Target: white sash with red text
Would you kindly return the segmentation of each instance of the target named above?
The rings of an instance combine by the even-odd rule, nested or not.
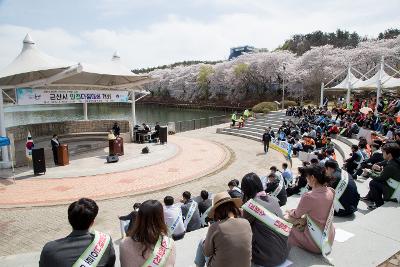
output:
[[[283,219],[280,218],[252,199],[248,201],[242,206],[243,210],[247,211],[250,214],[262,222],[268,227],[274,231],[287,237],[291,231],[292,225],[291,223],[287,222]]]
[[[90,244],[78,259],[72,266],[73,267],[93,267],[97,266],[103,255],[108,246],[109,243],[111,239],[109,235],[106,234],[101,232],[95,231],[94,235],[95,235],[93,240]]]
[[[172,247],[173,241],[172,239],[166,236],[160,236],[154,248],[152,253],[146,261],[142,266],[143,267],[163,267],[167,261],[170,255]]]

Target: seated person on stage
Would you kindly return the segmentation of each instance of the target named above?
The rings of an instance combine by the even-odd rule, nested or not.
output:
[[[67,237],[49,242],[44,246],[40,256],[39,267],[55,267],[87,266],[83,259],[98,260],[93,257],[93,252],[100,257],[97,267],[110,267],[114,266],[116,258],[111,238],[109,235],[96,231],[93,233],[88,230],[93,224],[98,212],[98,207],[94,200],[83,198],[70,204],[68,211],[68,220],[71,225],[73,230]],[[95,238],[98,238],[98,242],[92,243]],[[101,248],[98,251],[97,247]]]
[[[288,164],[287,163],[283,163],[282,166],[283,171],[282,172],[282,176],[284,179],[284,181],[286,185],[291,184],[293,180],[293,176],[292,171],[288,168]]]
[[[154,128],[155,132],[152,136],[152,140],[153,138],[157,138],[159,137],[160,127],[159,122],[156,122],[156,124]]]
[[[242,192],[240,188],[239,187],[238,181],[234,179],[235,180],[231,180],[228,184],[229,189],[228,191],[229,195],[233,198],[242,198]]]
[[[330,179],[328,183],[330,187],[335,188],[335,200],[334,205],[335,211],[334,215],[339,217],[352,215],[356,211],[359,202],[360,196],[358,192],[356,184],[353,178],[344,170],[340,169],[336,161],[330,160],[325,163],[325,175],[329,177]]]
[[[118,216],[119,220],[128,221],[129,219],[129,225],[127,225],[125,229],[125,233],[126,233],[133,228],[134,222],[135,222],[138,211],[139,208],[141,203],[135,203],[133,206],[133,210],[130,214],[123,216]]]
[[[303,167],[299,167],[298,170],[299,174],[300,174],[296,179],[296,181],[294,185],[289,187],[286,189],[287,195],[288,197],[293,195],[296,194],[300,194],[303,192],[304,192],[308,191],[307,184],[306,175],[304,170],[305,164],[303,164]]]
[[[370,189],[367,195],[361,199],[372,203],[374,204],[369,205],[369,209],[374,209],[378,207],[383,205],[385,200],[386,201],[394,200],[400,203],[400,145],[395,142],[390,142],[382,146],[383,156],[386,161],[386,165],[382,167],[375,165],[372,167],[373,171],[369,170],[367,171],[369,175],[372,179],[369,184]],[[379,169],[379,171],[375,171],[374,169]]]
[[[174,204],[174,198],[171,196],[166,196],[164,199],[164,219],[166,224],[168,228],[169,236],[171,236],[173,240],[179,240],[183,238],[185,234],[185,230],[184,226],[182,213],[180,205]]]
[[[187,191],[186,191],[182,194],[182,198],[181,202],[184,204],[181,207],[182,213],[184,220],[184,225],[187,233],[188,232],[193,231],[201,228],[201,222],[197,202],[191,199],[191,193]]]
[[[328,242],[331,246],[334,240],[335,232],[332,222],[333,218],[333,204],[335,192],[332,188],[325,186],[329,179],[323,174],[323,169],[319,166],[310,166],[305,168],[308,183],[312,188],[312,190],[303,194],[297,207],[297,208],[290,211],[285,215],[285,219],[294,224],[289,236],[289,244],[293,246],[297,246],[313,253],[321,254],[321,244],[326,223],[330,224],[327,229]],[[311,231],[316,234],[312,236]],[[320,229],[318,231],[314,229]]]
[[[280,206],[284,206],[286,204],[287,200],[287,196],[285,187],[284,182],[283,180],[278,180],[276,175],[272,173],[268,175],[268,183],[267,183],[265,192],[272,196],[277,198],[279,200],[279,204]]]
[[[142,124],[143,130],[142,131],[143,133],[147,133],[150,132],[150,128],[147,124],[143,123]]]

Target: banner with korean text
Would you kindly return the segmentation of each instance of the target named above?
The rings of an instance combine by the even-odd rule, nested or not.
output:
[[[128,102],[128,91],[100,90],[64,90],[44,89],[22,88],[16,88],[17,105],[22,105],[47,104],[57,104],[80,103],[96,103],[119,102]]]
[[[270,148],[271,148],[278,151],[283,154],[283,155],[289,159],[291,159],[292,153],[292,145],[285,141],[281,141],[276,138],[272,138],[272,139],[270,143]]]

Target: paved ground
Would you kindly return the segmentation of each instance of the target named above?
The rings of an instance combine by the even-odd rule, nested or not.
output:
[[[168,145],[162,150],[163,146],[149,146],[152,152],[146,155],[141,155],[137,146],[131,145],[132,151],[121,157],[126,159],[120,163],[106,164],[104,160],[104,152],[100,153],[100,156],[93,156],[74,161],[67,166],[53,168],[42,178],[26,179],[18,180],[15,185],[8,179],[6,185],[1,185],[0,207],[15,206],[35,206],[70,202],[75,199],[83,196],[92,198],[97,200],[126,195],[149,192],[192,180],[210,173],[222,167],[229,159],[229,151],[217,143],[199,139],[190,138],[183,136],[170,136]],[[66,177],[55,180],[53,177],[61,177]],[[105,174],[92,175],[97,172]],[[29,171],[30,176],[33,171]],[[146,164],[154,164],[149,166]],[[23,173],[19,175],[27,175]]]
[[[98,201],[100,211],[95,223],[96,229],[110,233],[114,241],[120,238],[119,224],[117,216],[129,213],[133,203],[143,201],[147,199],[163,199],[165,195],[171,195],[179,199],[183,191],[188,190],[197,195],[203,189],[215,192],[225,190],[228,181],[234,178],[241,179],[245,173],[254,171],[260,174],[266,173],[270,166],[279,165],[284,161],[284,157],[279,153],[272,150],[266,156],[262,151],[262,145],[250,140],[232,136],[215,134],[216,127],[210,127],[176,135],[177,137],[191,140],[192,146],[200,146],[206,143],[206,150],[209,145],[221,144],[217,147],[225,146],[231,153],[230,162],[223,168],[213,173],[192,181],[149,193],[143,194],[135,194],[131,196]],[[62,237],[68,234],[71,230],[67,220],[67,205],[59,205],[58,206],[5,209],[0,210],[0,241],[0,256],[39,251],[47,241]],[[207,154],[206,159],[208,164],[215,165],[216,156]],[[166,162],[157,165],[164,173],[171,168]],[[188,158],[195,159],[201,158],[199,154],[189,151]],[[174,172],[169,172],[167,177],[174,177]],[[130,184],[120,184],[122,189]],[[190,165],[187,171],[193,172],[197,170],[190,170]],[[191,138],[197,138],[196,142]],[[164,167],[159,165],[166,164]],[[80,197],[77,193],[76,198]]]
[[[172,141],[167,144],[162,145],[153,143],[154,144],[144,144],[126,143],[124,144],[125,152],[123,156],[120,156],[117,164],[107,164],[106,159],[108,152],[108,147],[72,156],[71,155],[69,165],[63,166],[56,166],[51,162],[46,161],[46,173],[35,177],[32,166],[19,167],[15,169],[15,177],[17,181],[29,178],[30,179],[37,179],[41,180],[45,179],[58,178],[81,177],[92,175],[104,174],[131,170],[155,164],[171,158],[177,154],[180,150],[179,146],[175,144]],[[0,169],[0,177],[11,179],[13,174],[11,169]],[[149,146],[151,153],[147,154],[142,154],[141,151],[144,146]],[[4,180],[2,180],[4,185]]]

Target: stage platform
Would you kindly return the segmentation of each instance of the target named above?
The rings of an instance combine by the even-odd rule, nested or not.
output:
[[[156,144],[138,144],[128,143],[124,144],[125,155],[121,156],[118,163],[106,163],[106,157],[109,148],[100,149],[87,153],[72,156],[68,166],[56,166],[50,163],[45,175],[35,176],[32,169],[25,167],[16,169],[16,183],[13,182],[11,170],[0,170],[0,177],[4,177],[0,181],[0,208],[55,205],[67,203],[80,197],[89,197],[97,200],[142,193],[158,190],[192,180],[214,172],[222,167],[229,161],[230,155],[229,150],[222,145],[209,141],[179,136],[169,136],[168,143],[164,145]],[[143,146],[149,146],[150,154],[140,154]]]

